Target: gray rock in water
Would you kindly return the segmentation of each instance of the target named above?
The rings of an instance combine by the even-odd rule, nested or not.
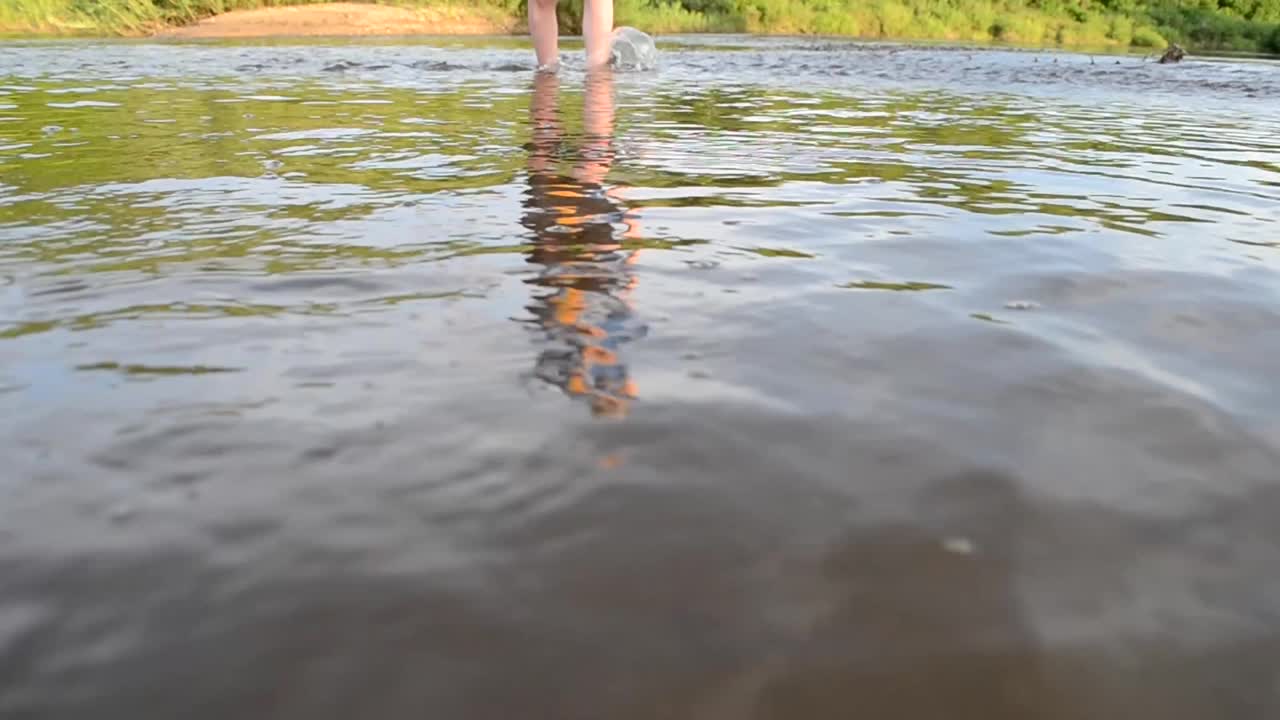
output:
[[[651,36],[633,27],[623,26],[615,29],[612,38],[612,47],[611,64],[614,68],[622,70],[644,70],[651,69],[656,66],[656,47]]]
[[[1161,64],[1171,64],[1181,62],[1186,55],[1185,50],[1176,44],[1170,44],[1158,61]]]

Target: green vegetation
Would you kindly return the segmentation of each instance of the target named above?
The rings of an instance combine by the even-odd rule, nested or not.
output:
[[[656,32],[732,31],[761,33],[834,35],[873,38],[933,39],[959,41],[999,41],[1030,45],[1125,46],[1160,48],[1173,41],[1193,48],[1280,53],[1280,0],[617,0],[618,21]]]
[[[998,41],[1021,44],[1048,45],[1161,47],[1174,41],[1192,48],[1280,53],[1280,0],[616,0],[617,21],[658,33],[714,31],[964,41]],[[190,23],[206,16],[242,8],[308,3],[316,0],[8,0],[0,5],[0,32],[141,34],[159,27]],[[383,0],[395,4],[453,8],[479,14],[523,17],[525,0]],[[566,30],[575,30],[581,14],[581,0],[562,1],[561,17]]]
[[[136,34],[167,25],[186,24],[208,16],[228,11],[277,4],[306,4],[306,0],[290,3],[274,3],[269,0],[13,0],[0,4],[0,31],[13,33],[24,32],[78,34]]]

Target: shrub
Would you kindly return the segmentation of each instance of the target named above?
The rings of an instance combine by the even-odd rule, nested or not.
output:
[[[1130,44],[1136,47],[1155,48],[1164,47],[1168,44],[1164,37],[1154,29],[1146,26],[1142,26],[1134,29],[1131,37]]]

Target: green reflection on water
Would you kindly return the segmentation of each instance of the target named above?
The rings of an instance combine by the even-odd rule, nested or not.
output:
[[[410,267],[424,263],[537,264],[553,247],[556,257],[593,257],[602,251],[572,234],[593,225],[611,238],[609,252],[628,257],[642,250],[712,253],[717,244],[772,260],[839,259],[838,249],[858,242],[936,236],[952,242],[999,238],[1030,243],[1057,236],[1106,231],[1145,240],[1166,237],[1169,229],[1233,218],[1257,220],[1229,197],[1188,198],[1216,184],[1169,168],[1210,160],[1251,176],[1239,192],[1257,198],[1277,168],[1273,162],[1203,150],[1212,133],[1129,118],[1122,124],[1085,109],[1042,114],[1027,102],[999,96],[978,100],[933,93],[805,92],[773,87],[657,86],[619,89],[604,187],[617,188],[632,230],[609,229],[613,219],[583,216],[579,226],[528,230],[529,179],[542,173],[549,184],[591,150],[587,93],[579,82],[556,88],[556,138],[533,138],[528,78],[452,81],[433,87],[359,84],[350,79],[232,79],[200,82],[123,78],[115,82],[0,78],[0,270],[7,276],[109,276],[111,283],[201,273],[249,276]],[[489,286],[452,279],[444,290],[376,292],[355,299],[227,303],[160,297],[99,311],[70,305],[43,313],[28,299],[0,323],[0,340],[101,327],[123,320],[337,314],[369,302],[385,307],[412,300],[486,296]],[[904,291],[950,289],[944,283],[863,281],[838,285],[846,289]],[[1232,242],[1268,246],[1268,238],[1231,237]],[[1180,194],[1167,203],[1155,187]],[[556,170],[530,168],[531,157]],[[566,282],[548,272],[547,287]]]
[[[191,366],[155,366],[140,364],[123,364],[115,362],[101,362],[92,364],[78,365],[76,369],[82,371],[115,371],[128,375],[158,375],[162,376],[183,375],[199,375],[241,372],[241,368],[222,367],[197,365]]]
[[[765,257],[774,258],[794,258],[811,259],[816,257],[816,255],[796,250],[784,248],[775,248],[756,247],[752,248],[740,248],[741,250]]]
[[[527,96],[477,82],[424,89],[341,85],[310,80],[243,89],[134,81],[81,88],[70,82],[42,82],[6,92],[0,160],[7,192],[0,196],[0,228],[18,236],[0,249],[0,261],[40,263],[43,272],[164,272],[165,266],[252,260],[249,266],[273,274],[372,263],[393,265],[459,255],[526,252],[525,243],[512,243],[511,219],[493,208],[526,172]],[[978,164],[1053,159],[1051,153],[1090,152],[1094,169],[1125,166],[1114,158],[1133,148],[1118,141],[1065,139],[1054,149],[1037,142],[1032,133],[1071,130],[996,100],[984,104],[938,96],[853,97],[831,93],[794,93],[765,88],[666,89],[621,104],[617,128],[624,150],[610,172],[612,181],[637,190],[711,188],[712,192],[647,198],[647,208],[825,208],[825,215],[855,220],[929,217],[955,210],[989,216],[1035,215],[1088,220],[1103,228],[1152,237],[1159,236],[1158,224],[1206,221],[1127,199],[1095,200],[1085,195],[1049,194]],[[886,186],[885,197],[920,209],[828,207],[831,200],[745,194],[800,182],[855,186],[868,181]],[[565,136],[581,136],[581,89],[564,92]],[[1040,222],[1025,228],[989,227],[987,231],[1012,237],[1073,231],[1081,228]],[[393,229],[418,206],[441,216],[409,237]],[[341,224],[385,219],[387,231],[354,240]],[[479,240],[466,227],[477,218],[500,229]],[[1150,142],[1141,151],[1150,156],[1175,156],[1177,152]],[[650,148],[626,153],[627,138]],[[1257,169],[1274,169],[1260,161],[1239,161]],[[457,205],[469,205],[473,214],[458,214]]]
[[[925,291],[929,290],[952,289],[951,286],[935,283],[913,281],[907,282],[894,282],[863,281],[859,282],[851,282],[838,286],[847,289],[874,290],[881,290],[903,292]]]

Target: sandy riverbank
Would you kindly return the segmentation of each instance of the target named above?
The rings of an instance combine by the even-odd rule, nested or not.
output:
[[[517,29],[515,21],[482,10],[456,7],[438,8],[416,8],[343,2],[313,5],[274,7],[237,11],[211,17],[189,26],[166,29],[157,34],[162,37],[187,38],[236,38],[292,36],[450,35],[510,33]]]

